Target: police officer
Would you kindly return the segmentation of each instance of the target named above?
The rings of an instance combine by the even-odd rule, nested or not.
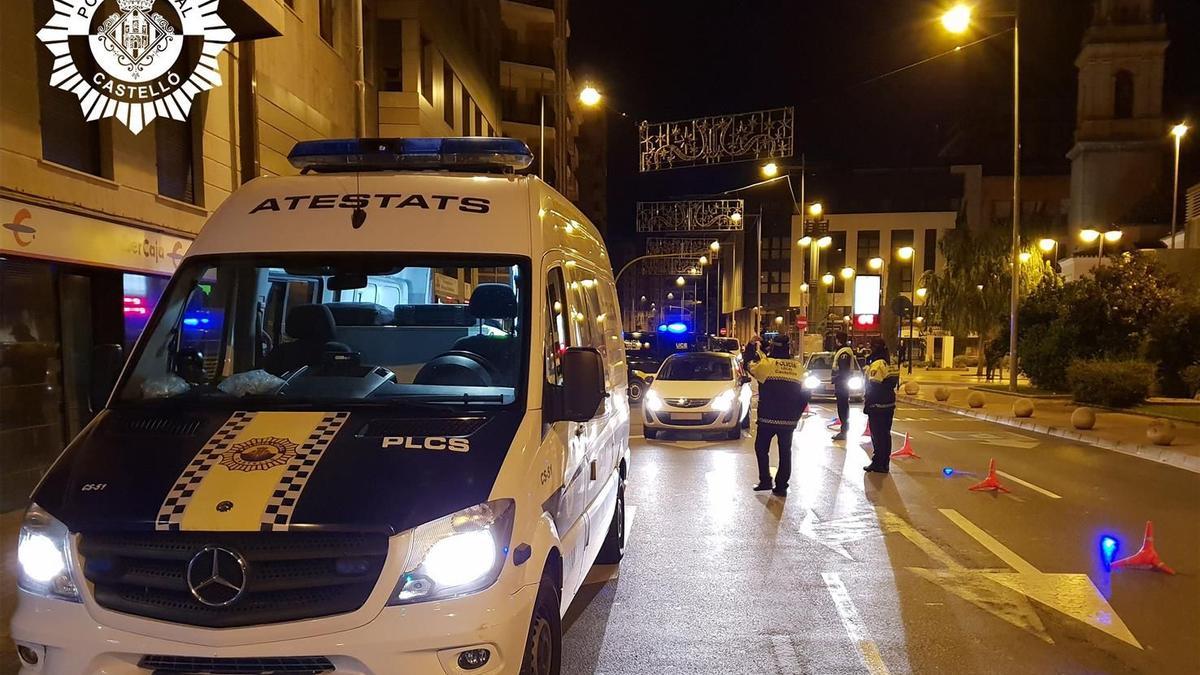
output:
[[[755,442],[759,479],[754,491],[772,490],[775,496],[786,497],[791,471],[791,444],[793,434],[808,403],[809,397],[802,385],[802,368],[799,362],[791,358],[789,337],[782,334],[772,337],[766,357],[758,349],[759,338],[755,338],[748,346],[746,358],[750,373],[759,383],[758,425]],[[778,439],[779,463],[773,486],[769,470],[769,452],[772,438]]]
[[[835,338],[837,344],[840,348],[834,353],[831,374],[831,381],[834,386],[839,427],[838,433],[832,437],[833,441],[846,441],[849,423],[850,381],[853,375],[854,363],[854,353],[847,336],[844,332],[838,332]]]
[[[872,342],[872,351],[867,372],[867,378],[864,400],[864,410],[867,416],[873,447],[873,455],[871,463],[863,467],[865,472],[889,473],[891,449],[891,431],[895,409],[896,393],[899,383],[899,367],[891,362],[885,342],[880,338],[874,338]]]

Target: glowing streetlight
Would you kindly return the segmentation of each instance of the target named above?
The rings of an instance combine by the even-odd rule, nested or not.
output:
[[[670,291],[665,298],[669,301],[674,300],[674,294]]]
[[[1039,239],[1038,245],[1041,250],[1042,251],[1047,254],[1051,253],[1056,248],[1058,244],[1055,239],[1047,238]]]
[[[686,282],[683,276],[678,276],[675,282],[678,287],[683,287],[686,283]]]
[[[807,248],[809,246],[813,243],[813,237],[806,235],[797,241],[797,245],[803,248]]]
[[[760,170],[762,175],[767,178],[773,178],[779,175],[780,170],[778,164],[773,161],[769,161],[763,165]]]
[[[882,269],[885,261],[880,257],[874,257],[868,260],[868,267],[874,271],[878,271]]]
[[[828,236],[822,236],[816,243],[819,248],[828,248],[832,243],[832,237]]]
[[[902,260],[905,261],[911,260],[915,254],[915,249],[910,246],[906,246],[897,250],[897,257]]]
[[[721,246],[719,242],[714,240],[709,246],[710,250],[715,253],[720,251]],[[739,217],[740,220],[740,214]],[[737,215],[739,214],[734,214]],[[731,219],[732,221],[732,216]]]
[[[729,218],[731,223],[736,224],[741,222],[743,217],[741,213],[736,211],[729,216]]]
[[[917,297],[924,299],[928,293],[928,289],[923,287],[917,289],[916,292]]]
[[[582,104],[588,107],[593,107],[599,104],[602,99],[602,95],[594,86],[588,85],[583,88],[579,94],[579,99]]]
[[[955,34],[960,34],[966,31],[970,27],[972,16],[972,8],[964,4],[959,4],[946,11],[941,18],[942,25],[948,31]]]
[[[777,316],[776,315],[775,320],[776,325],[780,325],[782,324],[784,320],[782,316]]]
[[[810,215],[815,218],[820,217],[823,213],[823,204],[820,202],[815,202],[810,205],[808,210]]]
[[[1110,243],[1114,243],[1118,241],[1122,238],[1123,233],[1119,230],[1111,230],[1105,232],[1103,236],[1106,242]]]
[[[1171,133],[1174,137],[1175,141],[1175,154],[1173,188],[1172,212],[1171,229],[1172,234],[1171,241],[1171,248],[1175,248],[1176,230],[1176,225],[1178,218],[1178,209],[1179,199],[1178,192],[1181,145],[1183,138],[1187,133],[1190,128],[1184,123],[1179,123],[1172,128]],[[1184,233],[1185,245],[1187,244],[1187,230],[1185,229]]]
[[[800,287],[799,287],[801,292],[804,293],[808,293],[809,289],[809,284],[805,282],[806,283],[801,283]]]
[[[825,286],[829,286],[833,284],[835,280],[835,276],[831,273],[827,273],[822,276],[822,282]]]
[[[706,266],[709,262],[709,260],[707,256],[702,255],[701,257],[700,255],[699,261],[698,261],[701,266]]]
[[[1021,263],[1028,263],[1032,256],[1028,251],[1022,251],[1019,255],[1019,259]]]
[[[849,280],[853,278],[856,272],[854,268],[848,266],[841,269],[840,274],[843,280]]]
[[[1101,237],[1101,233],[1097,230],[1088,228],[1080,231],[1079,236],[1083,242],[1089,244],[1094,242]]]

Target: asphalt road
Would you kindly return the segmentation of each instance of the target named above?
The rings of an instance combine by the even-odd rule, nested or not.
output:
[[[818,404],[795,440],[792,488],[786,500],[750,491],[756,476],[751,437],[730,441],[673,436],[646,442],[636,426],[628,494],[631,517],[628,553],[621,567],[595,567],[583,592],[567,613],[563,673],[791,674],[796,673],[1200,673],[1200,475],[1127,456],[941,412],[903,406],[897,411],[895,448],[908,431],[920,460],[893,460],[891,475],[863,474],[868,446],[858,441],[865,420],[857,410],[849,443],[832,444],[824,427],[833,405]],[[1136,570],[1106,571],[1098,546],[1102,533],[1119,538],[1118,559],[1138,550],[1146,520],[1154,520],[1157,548],[1178,575]],[[992,457],[1010,494],[973,493],[967,488],[982,478]]]

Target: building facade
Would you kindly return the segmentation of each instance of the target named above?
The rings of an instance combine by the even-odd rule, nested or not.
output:
[[[50,0],[0,3],[0,61],[0,302],[0,513],[21,507],[32,487],[69,438],[90,420],[91,360],[94,346],[113,344],[129,347],[141,330],[174,269],[210,213],[238,186],[254,177],[295,173],[286,156],[297,140],[362,136],[499,135],[502,128],[500,85],[500,4],[465,0],[222,0],[218,10],[237,38],[218,55],[222,85],[196,96],[188,122],[159,118],[137,136],[112,119],[86,122],[74,95],[49,86],[52,58],[35,36],[54,11]]]

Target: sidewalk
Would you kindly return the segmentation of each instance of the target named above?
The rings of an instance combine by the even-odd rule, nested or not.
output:
[[[937,384],[922,384],[918,395],[914,397],[901,394],[898,399],[1049,435],[1090,444],[1097,447],[1132,455],[1200,473],[1200,424],[1178,421],[1174,421],[1177,431],[1176,439],[1171,446],[1158,446],[1149,442],[1145,434],[1152,417],[1097,409],[1095,428],[1086,431],[1076,430],[1070,422],[1071,415],[1079,406],[1067,400],[1030,398],[1034,406],[1033,418],[1016,418],[1012,413],[1012,405],[1020,397],[961,387],[950,387],[950,398],[946,403],[937,402],[933,395]],[[967,395],[976,391],[984,397],[985,405],[980,409],[971,409],[966,404]]]

